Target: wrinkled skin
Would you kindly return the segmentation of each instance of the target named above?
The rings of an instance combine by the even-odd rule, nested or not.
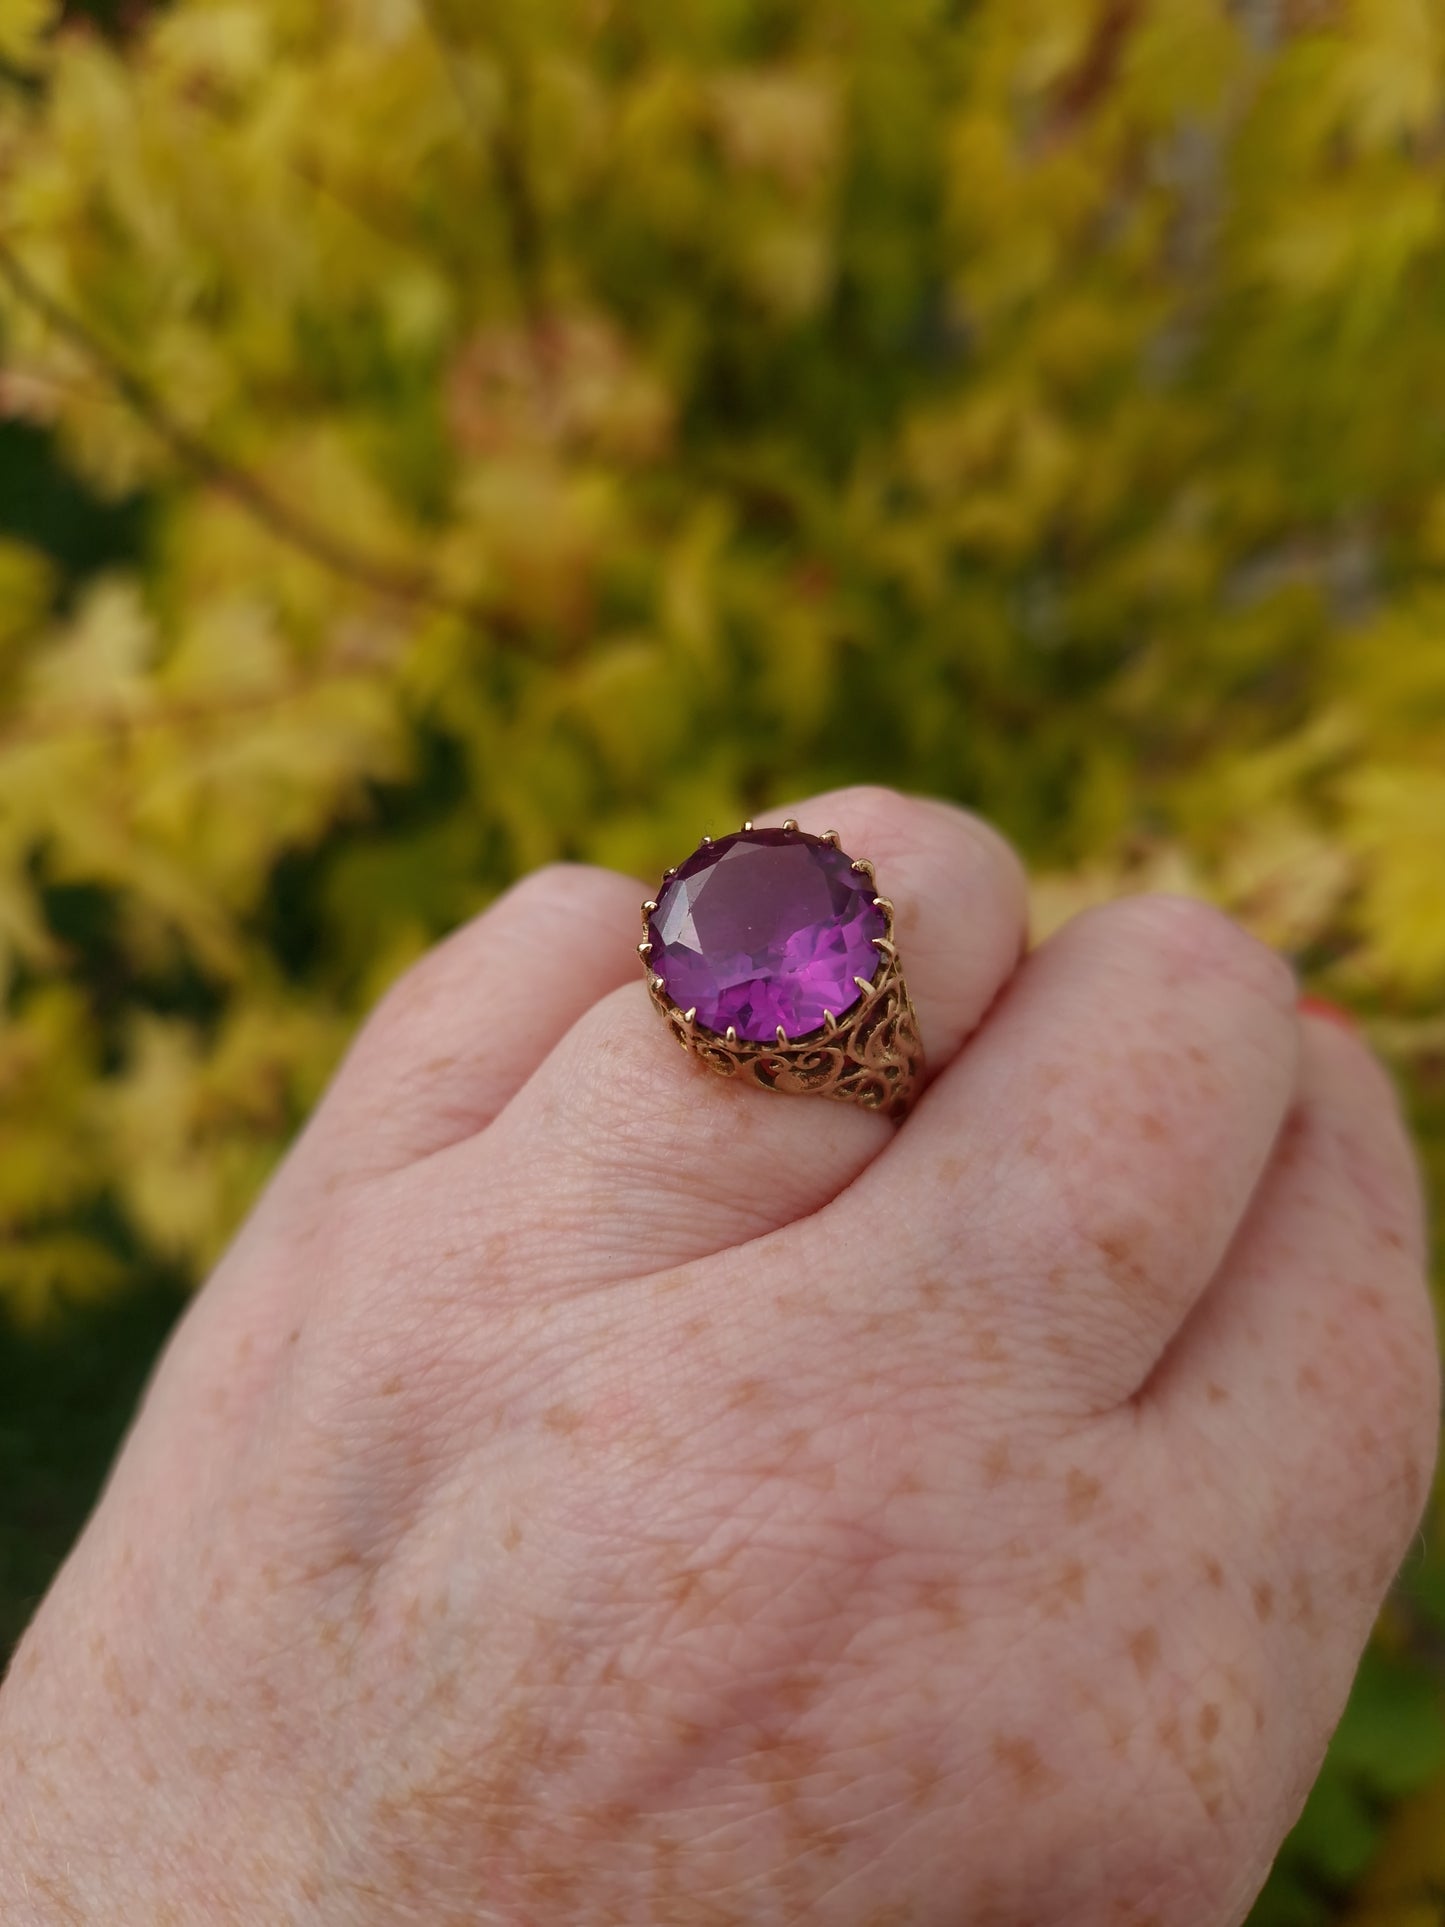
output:
[[[1434,1452],[1438,1389],[1414,1167],[1387,1078],[1346,1028],[1300,1012],[1288,968],[1216,912],[1182,900],[1140,899],[1085,914],[1023,960],[1023,889],[1016,861],[990,830],[945,806],[850,790],[791,811],[877,861],[929,1053],[932,1084],[907,1124],[725,1082],[678,1050],[648,1005],[634,954],[640,886],[599,870],[540,872],[418,965],[375,1013],[300,1141],[175,1335],[96,1515],[25,1639],[0,1699],[0,1915],[9,1923],[568,1923],[1208,1927],[1241,1920],[1316,1769],[1375,1611],[1418,1522]]]

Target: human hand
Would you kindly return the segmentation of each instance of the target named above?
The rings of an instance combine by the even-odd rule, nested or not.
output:
[[[1381,1596],[1418,1520],[1435,1448],[1437,1380],[1414,1167],[1388,1083],[1357,1038],[1298,1011],[1288,968],[1214,911],[1182,900],[1140,899],[1085,914],[1018,965],[1024,925],[1019,868],[991,831],[945,806],[857,789],[793,810],[878,864],[934,1078],[908,1123],[728,1083],[676,1050],[636,978],[637,885],[601,870],[544,870],[430,955],[388,997],[167,1351],[99,1509],[24,1641],[0,1698],[0,1910],[8,1923],[522,1923],[1209,1927],[1241,1920],[1314,1774]]]

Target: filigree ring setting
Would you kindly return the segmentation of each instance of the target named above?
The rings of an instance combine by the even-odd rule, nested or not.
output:
[[[894,905],[877,891],[873,865],[842,852],[837,831],[811,836],[790,819],[779,829],[755,829],[751,822],[715,841],[707,836],[687,860],[665,874],[656,898],[643,903],[644,940],[638,945],[653,1002],[680,1044],[722,1076],[745,1078],[772,1092],[822,1095],[901,1119],[919,1088],[924,1058],[894,939]]]

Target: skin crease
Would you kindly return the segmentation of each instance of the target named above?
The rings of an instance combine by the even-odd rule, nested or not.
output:
[[[1149,898],[1087,913],[1025,959],[1018,865],[987,828],[942,805],[859,789],[781,809],[876,860],[926,1040],[932,1083],[907,1124],[728,1084],[678,1051],[647,1005],[633,954],[641,887],[600,871],[543,871],[431,955],[384,1000],[300,1140],[171,1342],[95,1516],[24,1640],[0,1696],[0,1916],[8,1923],[360,1923],[904,1927],[1219,1927],[1242,1920],[1311,1781],[1380,1600],[1419,1520],[1435,1451],[1438,1391],[1415,1170],[1388,1080],[1345,1027],[1300,1013],[1288,969],[1213,910]]]

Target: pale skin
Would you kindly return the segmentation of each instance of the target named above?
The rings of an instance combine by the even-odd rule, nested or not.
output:
[[[58,1923],[752,1927],[1220,1927],[1241,1921],[1314,1775],[1376,1610],[1419,1521],[1436,1445],[1438,1389],[1417,1175],[1390,1083],[1356,1035],[1300,1010],[1288,967],[1217,912],[1181,900],[1140,899],[1085,914],[1026,957],[1020,867],[993,831],[945,805],[855,789],[778,810],[877,863],[927,1048],[932,1082],[907,1123],[725,1082],[679,1050],[649,1005],[634,950],[643,885],[596,869],[540,872],[429,956],[388,996],[167,1350],[96,1514],[23,1643],[0,1697],[0,1916],[13,1927]]]

